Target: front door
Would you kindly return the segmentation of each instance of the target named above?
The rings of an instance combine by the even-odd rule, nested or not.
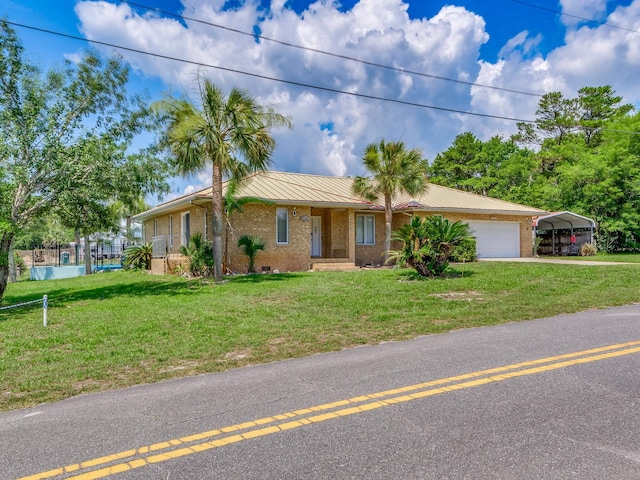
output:
[[[320,257],[322,254],[321,231],[321,216],[311,216],[311,257]]]

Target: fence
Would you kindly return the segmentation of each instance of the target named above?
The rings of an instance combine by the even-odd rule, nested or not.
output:
[[[85,263],[84,254],[85,254],[84,247],[77,245],[70,247],[41,248],[30,250],[17,250],[16,252],[26,267],[55,266],[61,266],[82,265]],[[115,264],[119,264],[126,247],[123,244],[113,245],[98,243],[90,245],[91,255],[91,263],[94,265]]]
[[[39,303],[42,303],[43,309],[43,326],[47,326],[48,322],[48,296],[44,295],[42,299],[39,299],[3,307],[0,307],[0,311],[8,310],[22,307]]]

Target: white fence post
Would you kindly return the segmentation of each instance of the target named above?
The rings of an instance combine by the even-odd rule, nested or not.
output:
[[[47,320],[48,300],[48,295],[45,294],[42,301],[43,305],[43,326],[47,327],[48,318]]]

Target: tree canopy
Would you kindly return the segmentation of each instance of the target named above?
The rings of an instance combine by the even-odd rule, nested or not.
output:
[[[428,187],[426,179],[426,172],[427,162],[422,156],[422,152],[418,149],[407,150],[403,142],[386,142],[382,140],[378,143],[373,143],[367,146],[362,160],[365,167],[371,176],[359,176],[355,178],[353,185],[354,193],[374,202],[380,196],[384,197],[385,213],[385,237],[384,252],[390,251],[391,239],[392,207],[393,200],[397,195],[405,192],[411,195],[417,195],[424,192]]]
[[[87,52],[78,63],[65,62],[63,67],[43,71],[26,59],[24,50],[16,34],[6,22],[0,22],[0,301],[7,284],[9,256],[16,235],[44,213],[58,212],[65,225],[94,233],[105,226],[106,204],[113,200],[129,201],[151,192],[166,191],[167,185],[164,179],[167,173],[166,164],[148,152],[129,153],[132,141],[139,132],[151,127],[149,112],[142,97],[128,95],[126,88],[129,69],[120,57],[104,59],[95,52]],[[79,215],[81,211],[87,212],[87,216]]]
[[[596,237],[599,249],[610,252],[625,251],[640,251],[640,143],[640,115],[608,86],[580,88],[577,98],[564,98],[560,92],[553,92],[542,96],[536,111],[536,121],[532,124],[520,124],[518,133],[509,139],[495,137],[483,142],[468,132],[457,136],[451,147],[437,156],[428,170],[430,182],[554,211],[570,210],[594,219],[598,225]]]

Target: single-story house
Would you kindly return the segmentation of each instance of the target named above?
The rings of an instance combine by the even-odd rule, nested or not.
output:
[[[579,255],[581,247],[586,243],[593,244],[596,225],[594,220],[584,216],[568,211],[554,212],[547,215],[537,217],[533,217],[534,235],[540,238],[540,244],[538,250],[539,255]]]
[[[228,267],[233,272],[246,272],[246,257],[237,247],[237,239],[244,234],[256,235],[266,241],[266,249],[257,255],[256,271],[305,271],[311,269],[380,265],[383,261],[384,243],[384,200],[368,201],[352,192],[353,178],[266,171],[253,174],[243,180],[236,194],[236,198],[253,197],[267,200],[270,204],[252,203],[244,205],[242,213],[236,212],[231,215],[232,236],[229,240]],[[501,257],[527,257],[532,255],[532,217],[549,213],[539,209],[436,185],[430,183],[425,194],[415,196],[401,195],[394,199],[393,231],[406,222],[413,216],[441,215],[452,221],[463,220],[469,224],[477,241],[477,253],[480,258]],[[143,227],[143,238],[154,245],[153,270],[159,273],[171,270],[172,261],[177,262],[180,246],[188,243],[190,235],[199,230],[207,240],[211,240],[211,187],[161,204],[134,217]]]

